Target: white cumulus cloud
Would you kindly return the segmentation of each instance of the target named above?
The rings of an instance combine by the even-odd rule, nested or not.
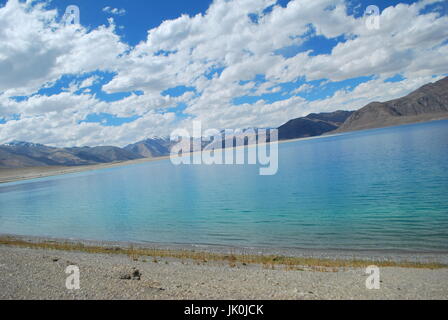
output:
[[[0,144],[15,139],[57,145],[90,145],[105,144],[122,145],[155,135],[168,135],[175,127],[188,127],[193,119],[202,120],[204,128],[271,127],[312,112],[333,111],[339,109],[355,110],[374,100],[386,100],[399,97],[448,73],[448,17],[436,11],[421,12],[426,6],[440,1],[424,0],[411,4],[400,4],[386,8],[380,15],[381,27],[377,30],[367,29],[364,18],[347,14],[347,6],[352,4],[343,0],[292,0],[284,8],[272,0],[215,0],[205,13],[168,20],[148,31],[147,38],[134,46],[126,45],[117,34],[112,19],[108,25],[92,28],[60,25],[56,10],[49,10],[42,4],[10,0],[0,10],[0,117],[9,121],[0,125]],[[290,82],[320,80],[332,83],[359,77],[368,77],[366,81],[352,90],[342,89],[312,102],[297,95],[324,88],[308,84],[299,84],[288,93],[281,88]],[[97,71],[106,72],[113,76],[107,84],[94,75],[72,83],[59,93],[51,95],[38,94],[39,89],[52,86],[64,75],[92,74]],[[277,52],[286,48],[299,48],[312,38],[330,42],[337,38],[337,45],[324,52],[315,53],[304,49],[292,56],[283,56]],[[118,126],[83,122],[92,113],[105,113],[117,117],[136,117],[135,121]],[[129,93],[118,100],[108,101],[91,90],[92,85],[100,83],[106,94]],[[195,90],[176,97],[161,95],[165,90],[179,86],[191,87]],[[259,97],[256,102],[234,105],[233,100],[246,95]],[[105,7],[104,12],[118,15],[125,14],[125,9]],[[385,84],[384,80],[400,73],[406,80]],[[282,100],[271,102],[261,96],[276,93],[282,96]],[[184,105],[181,117],[172,110],[180,104]],[[260,83],[254,80],[261,75],[264,80]],[[13,99],[21,95],[29,97],[25,99]]]

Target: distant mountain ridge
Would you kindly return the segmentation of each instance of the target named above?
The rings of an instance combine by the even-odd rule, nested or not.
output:
[[[49,147],[44,145],[25,142],[18,142],[17,141],[0,146],[0,168],[16,168],[36,166],[73,166],[97,164],[131,160],[138,159],[142,157],[118,147],[98,146],[100,147],[66,148],[61,148]]]
[[[436,82],[425,85],[404,97],[386,102],[373,102],[353,113],[334,133],[385,127],[410,123],[448,118],[448,76]]]
[[[151,139],[147,139],[124,147],[124,150],[145,158],[155,158],[165,156],[169,154],[173,143],[167,138],[155,138]]]
[[[294,119],[279,127],[279,140],[286,140],[309,137],[318,136],[335,130],[345,122],[354,112],[349,111],[338,111],[330,113],[311,114],[305,117]]]
[[[448,77],[424,86],[404,97],[386,102],[373,102],[357,111],[338,111],[318,114],[314,113],[307,116],[291,120],[279,127],[279,140],[286,140],[359,130],[376,128],[395,125],[440,119],[448,119]],[[172,147],[175,143],[171,142],[169,138],[156,137],[131,144],[123,148],[109,146],[66,148],[57,148],[29,142],[15,141],[0,146],[0,168],[16,168],[40,166],[75,166],[127,161],[145,158],[156,158],[169,155]],[[223,141],[202,142],[200,148],[224,146],[224,140]],[[253,128],[251,138],[257,137],[259,129]],[[247,130],[243,135],[249,135]]]

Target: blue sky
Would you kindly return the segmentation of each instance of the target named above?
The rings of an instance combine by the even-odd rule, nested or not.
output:
[[[119,33],[127,43],[134,45],[146,39],[147,31],[158,26],[165,20],[175,19],[183,14],[194,15],[205,12],[211,3],[211,0],[196,0],[192,1],[172,0],[163,1],[145,0],[133,0],[129,1],[119,0],[53,0],[49,7],[56,8],[62,12],[70,5],[76,5],[80,8],[82,20],[81,23],[85,26],[95,28],[102,24],[106,24],[108,17],[113,16],[118,25],[126,27]],[[122,8],[126,10],[126,13],[122,15],[113,15],[103,12],[103,8],[110,6],[112,8]]]
[[[200,13],[205,14],[213,0],[196,0],[192,1],[176,0],[166,0],[162,1],[148,0],[133,0],[129,1],[121,0],[52,0],[48,7],[52,9],[56,7],[62,14],[69,5],[76,5],[81,9],[82,24],[87,27],[94,28],[107,23],[107,18],[113,16],[117,24],[126,27],[118,33],[123,37],[123,40],[132,45],[135,45],[146,38],[148,30],[157,27],[165,20],[175,19],[181,15],[186,14],[192,16]],[[376,5],[382,10],[390,6],[394,6],[400,3],[409,4],[417,2],[417,0],[360,0],[358,1],[349,1],[348,13],[358,17],[362,16],[365,12],[361,9],[371,5]],[[308,45],[319,52],[328,52],[330,43],[324,39],[319,39]],[[102,11],[106,7],[126,9],[126,13],[122,15],[111,15]],[[285,7],[291,0],[279,0],[277,4]],[[447,11],[448,3],[443,4]],[[1,0],[0,3],[5,3],[7,0]]]
[[[53,134],[35,136],[34,142],[54,144],[95,144],[100,142],[118,144],[134,138],[129,130],[145,129],[134,136],[135,140],[151,135],[162,135],[179,126],[188,125],[188,121],[199,119],[213,127],[240,126],[273,126],[307,113],[359,108],[372,100],[385,100],[406,93],[420,85],[448,74],[443,56],[448,42],[442,26],[448,11],[448,1],[427,4],[422,1],[320,0],[312,3],[302,0],[289,1],[249,0],[238,1],[208,0],[182,1],[64,0],[35,2],[47,3],[43,9],[34,5],[31,13],[22,7],[0,0],[0,9],[31,16],[42,29],[39,35],[45,35],[40,42],[34,41],[32,29],[21,29],[22,44],[27,43],[22,52],[14,52],[15,57],[30,54],[30,60],[36,61],[31,71],[20,71],[29,78],[21,78],[19,70],[13,75],[18,84],[0,84],[0,141],[24,137],[26,125],[31,122],[47,122],[46,127],[56,127]],[[64,30],[51,28],[41,19],[48,10],[57,9],[59,14],[50,19],[59,24],[68,5],[80,7],[82,30],[75,33],[69,49],[65,50],[54,41]],[[389,12],[382,20],[383,27],[376,33],[362,29],[364,12],[368,5],[377,5],[382,13]],[[56,132],[64,130],[64,126],[72,126],[73,138],[62,139]],[[42,59],[30,48],[42,42]],[[16,48],[13,37],[2,40],[8,48]],[[56,119],[59,103],[65,105],[58,112],[66,118]],[[418,26],[412,27],[414,19],[422,19]],[[406,42],[419,39],[411,48]],[[112,134],[122,135],[117,139],[107,137]],[[250,33],[254,33],[253,42],[247,40]],[[69,55],[72,63],[60,59]],[[364,50],[371,43],[375,43],[375,48]],[[14,65],[14,55],[6,59]],[[2,54],[7,55],[17,49],[7,50]],[[296,11],[297,19],[288,19]],[[383,90],[382,85],[396,88]],[[60,58],[51,56],[60,51]],[[278,21],[273,16],[285,16]],[[21,69],[20,61],[14,70]],[[110,27],[112,17],[114,28]]]

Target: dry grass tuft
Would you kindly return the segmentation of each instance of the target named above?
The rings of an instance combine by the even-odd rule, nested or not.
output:
[[[303,271],[310,269],[314,271],[327,272],[336,272],[341,268],[364,268],[371,265],[375,265],[379,267],[397,267],[406,268],[435,269],[448,268],[448,265],[436,263],[425,263],[398,261],[373,261],[332,259],[305,258],[299,257],[289,257],[274,255],[264,255],[234,254],[226,255],[214,253],[182,250],[171,250],[144,248],[140,248],[131,246],[127,248],[98,246],[88,246],[80,243],[48,241],[38,242],[31,242],[11,237],[0,237],[0,245],[23,247],[37,249],[71,251],[84,252],[94,254],[115,254],[126,255],[137,262],[140,257],[153,257],[153,262],[158,263],[157,258],[172,258],[179,259],[183,265],[185,260],[191,260],[204,263],[209,261],[226,262],[233,268],[238,264],[244,265],[254,264],[261,265],[267,269],[275,269],[276,266],[284,266],[286,270],[294,270]]]

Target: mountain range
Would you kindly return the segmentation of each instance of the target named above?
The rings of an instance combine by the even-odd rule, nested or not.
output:
[[[386,102],[373,102],[352,114],[334,133],[370,129],[433,120],[447,118],[448,112],[448,76],[436,82],[425,85],[417,90],[404,97]]]
[[[307,116],[291,120],[279,127],[279,140],[286,140],[375,128],[448,118],[448,76],[436,82],[428,84],[404,97],[386,102],[373,102],[357,111],[337,111],[329,113],[314,113]],[[135,143],[122,148],[110,146],[71,148],[57,148],[33,143],[16,141],[0,146],[0,168],[14,168],[48,166],[75,166],[127,161],[145,158],[155,158],[169,155],[171,148],[174,144],[167,138],[152,138]],[[223,141],[211,141],[213,145],[222,145]],[[252,131],[257,137],[259,128]],[[200,148],[205,148],[208,143],[202,143]]]
[[[106,146],[74,148],[58,148],[26,142],[16,141],[0,146],[0,168],[15,168],[41,166],[76,166],[132,160],[143,158],[139,155],[118,147],[110,147]]]
[[[315,136],[319,136],[325,133],[333,131],[339,128],[354,112],[348,111],[337,111],[330,113],[322,113],[318,114],[314,113],[304,117],[291,120],[278,128],[279,132],[279,140],[287,140]]]

